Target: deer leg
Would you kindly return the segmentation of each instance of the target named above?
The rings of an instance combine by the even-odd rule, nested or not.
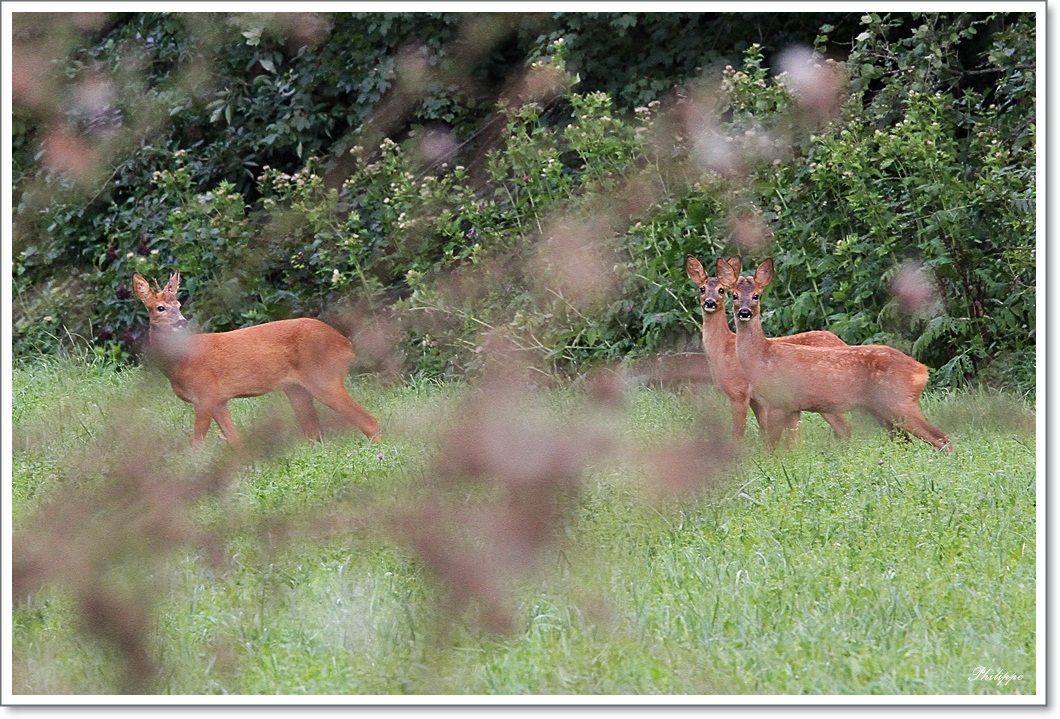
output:
[[[900,427],[892,423],[887,424],[888,435],[891,440],[895,442],[910,443],[911,439],[909,432],[902,427]]]
[[[899,415],[898,412],[878,410],[870,410],[871,416],[887,431],[889,438],[893,441],[909,441],[909,436],[903,429],[896,425],[896,420]]]
[[[776,420],[769,408],[757,400],[748,399],[747,404],[755,412],[755,419],[758,423],[758,435],[760,439],[764,441],[766,436],[770,433],[770,428]]]
[[[214,405],[213,412],[213,418],[217,423],[225,439],[233,449],[240,449],[242,446],[241,440],[230,415],[226,402],[222,401]]]
[[[798,422],[799,415],[798,411],[794,412],[774,408],[769,410],[769,416],[767,426],[765,446],[766,450],[770,452],[775,450],[785,429]]]
[[[889,438],[895,442],[911,443],[911,438],[910,433],[905,429],[896,412],[894,420],[889,417],[883,417],[879,418],[880,423],[886,428]]]
[[[840,414],[822,413],[821,415],[831,427],[835,438],[845,440],[850,439],[852,432],[849,422],[844,415]]]
[[[360,405],[350,397],[342,377],[338,377],[333,380],[325,382],[314,382],[305,386],[308,392],[316,399],[344,417],[366,435],[373,444],[378,443],[381,435],[379,430],[378,421]]]
[[[193,447],[201,446],[205,440],[209,427],[210,422],[212,418],[211,414],[204,405],[194,405],[195,414],[192,444]]]
[[[785,447],[792,450],[798,443],[800,438],[800,425],[801,413],[795,412],[785,418],[785,423],[781,431],[783,432]]]
[[[303,388],[298,386],[293,386],[283,389],[291,404],[300,427],[304,435],[312,442],[320,442],[322,435],[318,416],[313,404],[313,399],[311,394]]]
[[[730,400],[732,417],[732,436],[733,440],[739,442],[743,440],[745,433],[748,408],[748,403],[737,399]],[[751,405],[757,419],[759,417],[758,410]]]
[[[948,436],[927,421],[918,409],[915,414],[911,412],[900,423],[902,429],[923,440],[937,449],[948,453],[952,453],[952,447]]]

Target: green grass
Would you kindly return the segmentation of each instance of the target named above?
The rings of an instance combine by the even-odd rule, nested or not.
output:
[[[385,442],[377,449],[355,434],[329,436],[320,446],[299,443],[240,472],[228,488],[195,503],[172,547],[120,556],[99,575],[116,591],[149,592],[149,644],[161,672],[152,690],[162,694],[1032,694],[1036,693],[1035,413],[1017,397],[983,391],[928,397],[926,415],[956,438],[956,453],[945,457],[923,444],[892,443],[881,430],[856,420],[853,440],[837,444],[818,415],[805,415],[799,446],[773,455],[760,453],[752,419],[745,456],[699,497],[652,500],[644,490],[646,469],[623,457],[593,463],[571,516],[538,567],[515,584],[515,631],[501,635],[484,630],[474,611],[448,614],[420,557],[380,527],[388,508],[412,506],[431,490],[435,432],[454,428],[452,410],[467,388],[426,383],[389,387],[356,380],[350,392],[381,420]],[[85,497],[93,511],[55,534],[78,546],[123,519],[99,498],[124,466],[155,462],[169,474],[162,486],[184,483],[228,454],[214,427],[205,450],[190,451],[191,411],[153,374],[50,361],[15,370],[13,381],[12,511],[16,545],[48,525],[50,507],[68,497]],[[17,601],[12,623],[14,694],[115,693],[123,686],[119,652],[87,631],[62,578]],[[728,407],[710,394],[640,389],[613,413],[611,432],[621,446],[649,447],[686,434],[705,418],[720,418],[719,433],[727,433]],[[273,410],[291,427],[294,421],[281,396],[232,402],[235,423],[245,431]],[[576,415],[583,400],[573,389],[552,389],[539,398],[545,409],[564,419]],[[979,666],[1024,677],[1004,686],[970,677]],[[475,507],[478,489],[457,487],[444,496]]]

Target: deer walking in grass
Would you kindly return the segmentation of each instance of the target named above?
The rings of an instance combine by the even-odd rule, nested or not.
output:
[[[314,442],[321,438],[321,427],[312,400],[318,400],[358,428],[374,443],[379,442],[380,434],[377,420],[349,396],[344,379],[354,356],[351,342],[335,329],[317,319],[303,318],[276,321],[227,332],[196,334],[190,331],[177,297],[181,275],[176,271],[162,290],[153,291],[147,281],[136,272],[133,279],[134,293],[145,305],[149,313],[149,348],[158,359],[177,396],[193,405],[195,414],[192,444],[196,447],[204,441],[212,418],[216,422],[227,442],[236,449],[242,445],[227,406],[228,400],[239,397],[253,397],[280,390],[288,397],[303,433]]]
[[[751,397],[769,410],[769,419],[766,448],[775,448],[779,435],[776,429],[802,411],[838,413],[858,409],[870,414],[893,434],[898,430],[910,433],[942,451],[953,451],[948,436],[926,420],[918,403],[928,381],[928,367],[898,350],[884,345],[817,347],[775,342],[766,338],[761,327],[761,294],[774,278],[773,259],[767,259],[759,265],[753,277],[741,276],[726,263],[719,261],[717,269],[722,285],[734,295],[736,323],[736,360],[749,379]]]
[[[697,258],[689,255],[686,259],[686,272],[697,285],[702,313],[702,345],[714,383],[729,399],[732,416],[732,437],[739,442],[744,437],[748,407],[755,416],[764,437],[767,433],[767,426],[775,419],[751,394],[750,385],[743,369],[736,360],[736,335],[729,326],[725,310],[726,290],[718,277],[711,277]],[[818,346],[847,346],[837,335],[827,331],[811,331],[774,339],[773,341]],[[839,413],[822,413],[837,438],[849,438],[851,431],[848,421]],[[777,432],[789,431],[789,439],[794,440],[798,428],[799,412],[776,418],[784,423]],[[740,271],[740,258],[734,257],[727,261],[718,260],[718,267],[725,263],[737,276]]]

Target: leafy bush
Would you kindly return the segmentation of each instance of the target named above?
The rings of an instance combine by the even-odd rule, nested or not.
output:
[[[984,67],[947,76],[944,59],[957,52],[957,44],[996,24],[998,19],[961,16],[952,24],[942,25],[934,15],[914,16],[913,32],[899,40],[888,39],[902,20],[869,14],[847,66],[861,69],[841,123],[835,123],[808,145],[806,162],[787,166],[773,176],[775,196],[782,200],[774,206],[782,264],[800,266],[798,279],[788,277],[785,291],[790,299],[777,314],[780,326],[807,328],[822,320],[850,342],[880,341],[900,346],[939,370],[935,380],[944,385],[958,385],[1001,357],[1020,369],[1018,382],[1033,386],[1035,325],[1035,106],[1024,85],[1015,95],[1002,84],[996,92],[977,88],[971,83],[984,70],[1005,74],[999,59],[1021,76],[1034,66],[1033,51],[1025,42],[1034,35],[1032,16],[1022,16],[998,35],[986,53]],[[892,281],[909,261],[922,265],[928,284],[938,288],[939,304],[908,314],[890,292]],[[870,81],[883,86],[870,94]]]
[[[190,313],[205,330],[221,330],[293,315],[318,315],[350,303],[403,318],[404,352],[414,372],[435,375],[473,370],[481,360],[482,333],[504,328],[558,371],[697,343],[698,317],[683,269],[684,256],[745,255],[745,268],[771,253],[778,261],[778,276],[767,301],[766,330],[777,334],[827,326],[851,343],[884,342],[910,352],[934,368],[936,384],[952,387],[980,375],[1031,388],[1034,384],[1035,202],[1034,16],[1029,14],[864,15],[862,30],[843,64],[852,91],[831,124],[806,119],[788,76],[771,71],[765,47],[747,46],[739,62],[720,73],[719,90],[648,102],[627,113],[613,95],[577,83],[587,52],[578,35],[540,34],[522,77],[548,79],[552,93],[535,100],[507,91],[488,123],[494,138],[465,133],[465,151],[439,159],[423,155],[440,119],[459,125],[476,112],[473,101],[456,108],[446,87],[431,85],[407,131],[368,147],[353,144],[347,130],[372,121],[365,108],[383,97],[411,51],[397,36],[430,27],[420,58],[445,58],[459,18],[436,14],[421,19],[329,16],[308,31],[221,15],[209,41],[170,16],[134,16],[109,34],[151,50],[156,59],[135,90],[169,96],[172,131],[128,151],[112,170],[110,189],[86,200],[84,189],[63,176],[43,177],[23,155],[15,161],[21,189],[14,269],[16,352],[23,356],[83,340],[115,360],[131,358],[145,321],[127,286],[133,270],[160,281],[180,267]],[[227,74],[245,79],[224,89],[164,84],[199,37]],[[893,287],[911,270],[929,297],[911,310]],[[372,59],[372,70],[354,86],[335,70],[347,58]],[[702,111],[702,95],[718,121],[709,132],[674,120]],[[740,158],[739,167],[718,168],[708,159],[723,151]],[[659,87],[623,90],[624,102],[658,95]],[[594,261],[588,278],[574,277],[586,256]],[[817,47],[825,53],[833,26],[824,26]],[[574,255],[557,239],[579,237]]]

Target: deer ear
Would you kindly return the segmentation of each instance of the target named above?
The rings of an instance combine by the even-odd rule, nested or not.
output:
[[[164,287],[162,291],[168,293],[176,294],[179,288],[180,280],[180,276],[179,271],[175,271],[171,276],[165,287]]]
[[[716,265],[716,270],[717,276],[724,286],[731,288],[738,278],[738,272],[734,272],[733,269],[728,262],[722,259],[718,259]]]
[[[759,286],[764,287],[770,283],[774,277],[774,264],[772,258],[767,258],[758,267],[755,274],[755,281]]]
[[[741,258],[737,256],[729,258],[727,262],[733,270],[737,276],[741,273]]]
[[[689,254],[686,259],[686,271],[689,277],[698,284],[701,284],[705,282],[707,277],[705,269],[699,260]]]
[[[149,284],[146,279],[142,277],[139,273],[134,273],[133,280],[133,291],[135,296],[146,302],[152,293]]]

